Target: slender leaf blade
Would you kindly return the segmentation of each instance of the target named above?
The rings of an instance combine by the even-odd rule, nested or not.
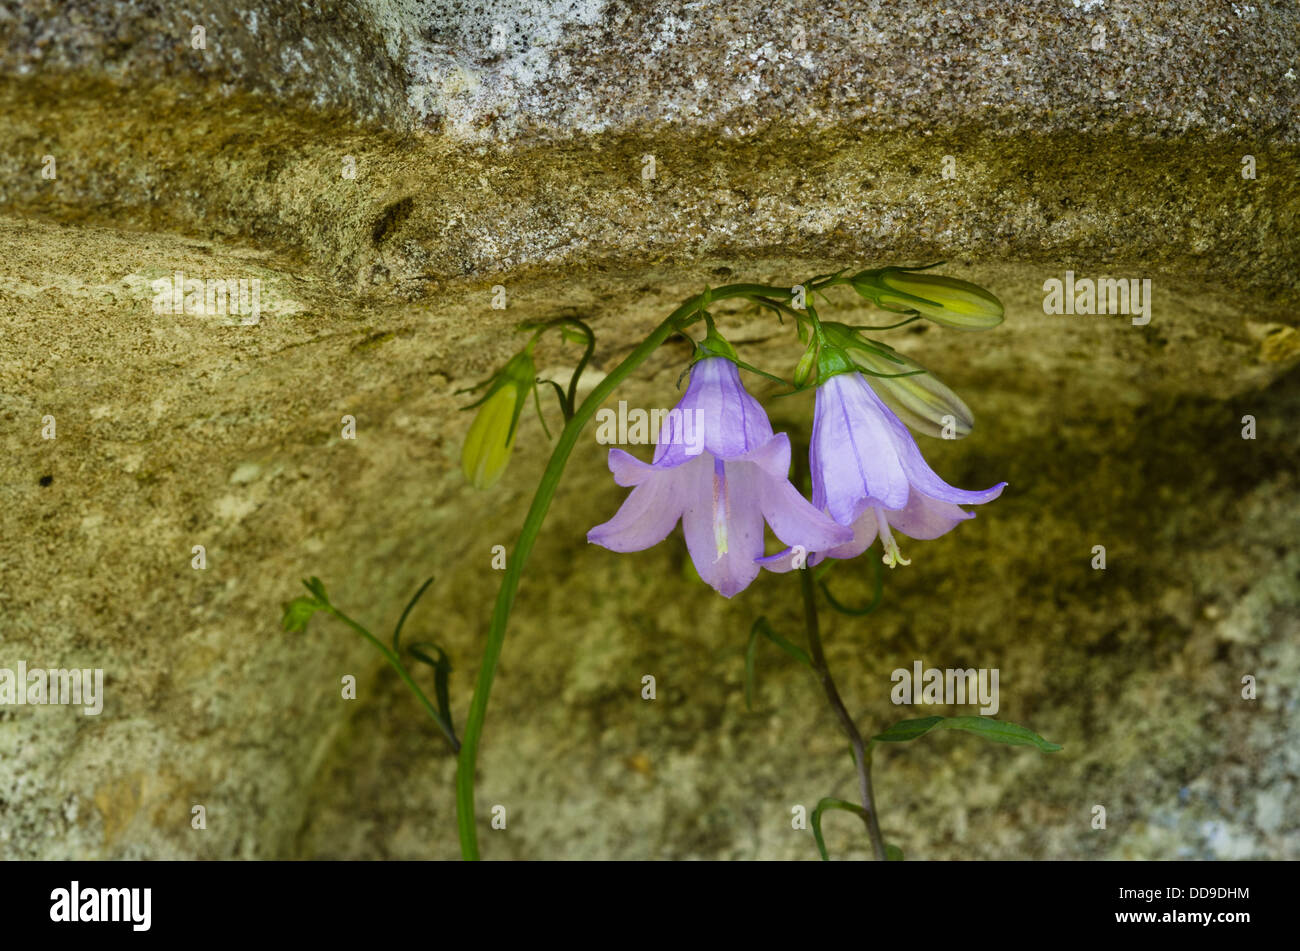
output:
[[[1032,746],[1043,752],[1055,752],[1061,750],[1063,746],[1051,742],[1030,730],[1017,724],[985,717],[973,716],[945,718],[938,728],[970,732],[992,741],[1009,745]]]
[[[757,644],[760,635],[779,647],[804,666],[812,668],[811,658],[804,650],[773,630],[765,616],[760,616],[752,626],[745,657],[745,694],[747,710],[753,710],[753,687]]]
[[[894,724],[881,733],[875,735],[872,739],[876,741],[889,742],[907,742],[918,738],[929,732],[945,718],[938,716],[924,718],[904,720]]]
[[[900,721],[872,738],[872,742],[907,742],[921,737],[935,729],[945,729],[969,732],[991,741],[1008,745],[1031,746],[1045,753],[1060,751],[1063,746],[1051,742],[1030,730],[1020,725],[987,717],[973,716],[951,717],[932,716],[923,718]]]
[[[823,812],[827,810],[842,810],[852,812],[865,820],[866,812],[861,806],[831,797],[826,797],[819,801],[811,816],[811,822],[817,847],[823,861],[830,861],[821,829],[821,817]]]

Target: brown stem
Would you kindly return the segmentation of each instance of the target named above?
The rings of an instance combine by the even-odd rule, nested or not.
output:
[[[853,751],[858,778],[860,796],[865,813],[863,817],[876,859],[884,861],[888,857],[878,822],[866,745],[860,732],[846,709],[827,665],[820,636],[811,568],[804,566],[800,572],[805,608],[805,618],[813,669],[820,681],[841,728],[849,740]]]

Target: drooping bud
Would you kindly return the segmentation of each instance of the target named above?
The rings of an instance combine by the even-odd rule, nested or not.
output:
[[[850,280],[859,293],[885,309],[897,312],[913,312],[942,325],[964,330],[985,330],[1001,324],[1004,316],[1004,306],[993,294],[973,283],[920,270],[893,267],[861,272]]]
[[[462,452],[462,467],[465,477],[475,488],[486,489],[495,484],[505,471],[513,448],[520,414],[535,384],[536,370],[531,354],[533,346],[531,342],[526,348],[510,360],[490,381],[488,392],[481,400],[467,408],[481,407],[467,433]]]
[[[814,380],[820,351],[820,341],[817,335],[813,335],[807,347],[797,364],[793,376],[793,383],[799,387],[804,387]]]

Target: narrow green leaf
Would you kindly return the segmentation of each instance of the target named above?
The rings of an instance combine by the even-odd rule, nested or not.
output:
[[[435,673],[435,696],[438,708],[449,733],[454,737],[454,727],[450,708],[449,691],[449,677],[453,670],[449,657],[439,645],[431,642],[419,642],[408,646],[407,652],[417,659],[433,668]],[[437,659],[432,658],[423,650],[427,647],[437,652]]]
[[[886,844],[886,855],[887,861],[904,861],[904,854],[900,848],[892,844]]]
[[[1017,724],[985,717],[969,716],[949,718],[934,716],[923,718],[900,721],[872,738],[872,742],[906,742],[920,737],[934,729],[948,729],[973,733],[991,741],[1009,745],[1032,746],[1043,752],[1058,752],[1062,747]]]
[[[406,605],[395,628],[392,640],[393,652],[400,654],[400,635],[408,616],[423,594],[432,583],[434,578],[430,576],[422,585]]]
[[[753,710],[753,685],[758,637],[761,635],[779,647],[796,660],[805,666],[811,668],[813,663],[807,652],[773,630],[765,616],[758,618],[752,626],[745,657],[745,694],[747,710]]]
[[[792,386],[790,382],[778,376],[771,374],[743,361],[737,359],[732,361],[740,368],[778,383],[788,388]]]
[[[748,642],[745,657],[745,670],[744,689],[746,708],[749,712],[753,712],[753,686],[756,650],[760,631],[760,624],[766,623],[765,618],[760,617],[751,628],[751,632]]]
[[[567,405],[564,394],[558,383],[552,380],[546,380],[539,383],[533,387],[533,392],[535,411],[548,441],[552,438],[541,407],[539,392],[543,383],[549,383],[556,391],[560,399],[561,408],[567,419]]]
[[[973,716],[946,718],[939,728],[970,732],[989,740],[1010,745],[1032,746],[1043,752],[1055,752],[1061,750],[1063,746],[1048,741],[1025,727],[1012,723],[985,717]]]
[[[842,810],[852,812],[865,820],[866,812],[861,806],[838,799],[828,797],[822,799],[814,809],[811,817],[811,821],[817,848],[823,861],[830,861],[821,829],[821,817],[824,810]]]
[[[923,736],[941,722],[945,718],[938,716],[905,720],[892,725],[883,732],[874,736],[872,741],[893,742],[906,742]]]

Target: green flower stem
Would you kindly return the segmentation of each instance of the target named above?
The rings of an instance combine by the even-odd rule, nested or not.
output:
[[[805,566],[799,571],[805,607],[805,617],[813,669],[821,683],[842,730],[849,739],[853,752],[863,810],[863,816],[876,860],[887,861],[887,852],[879,825],[872,786],[869,751],[860,732],[845,707],[827,665],[821,641],[815,599],[813,572]]]
[[[565,425],[538,486],[509,560],[497,597],[460,750],[456,782],[458,829],[463,859],[472,860],[479,858],[474,796],[474,787],[478,748],[484,724],[489,697],[521,575],[535,541],[541,529],[568,460],[586,423],[591,420],[606,398],[669,337],[691,323],[705,303],[726,298],[791,297],[791,289],[758,284],[733,284],[714,289],[691,299],[678,308],[596,386]],[[809,288],[844,282],[832,277],[821,283],[810,282]]]
[[[595,350],[595,334],[585,322],[572,318],[564,318],[567,324],[578,328],[586,337],[584,352],[575,369],[570,381],[566,396],[567,410],[566,419],[574,415],[576,404],[576,393],[581,377]]]
[[[372,634],[368,630],[331,604],[327,604],[324,609],[353,629],[377,648],[426,710],[446,737],[454,752],[459,752],[461,748],[450,723],[446,722],[438,710],[411,676],[401,660],[400,656]]]

